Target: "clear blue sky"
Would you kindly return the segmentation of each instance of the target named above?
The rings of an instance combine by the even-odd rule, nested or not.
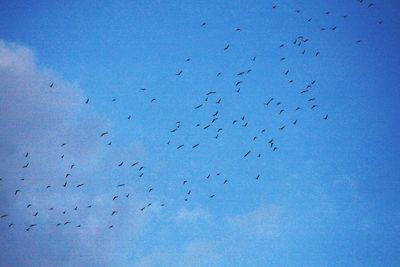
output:
[[[0,1],[0,36],[2,43],[0,63],[1,156],[6,159],[0,164],[0,214],[10,215],[0,220],[0,265],[5,266],[396,266],[400,260],[400,198],[399,87],[399,52],[400,7],[398,2],[385,0],[368,9],[369,1],[286,1],[71,1],[62,3],[54,1]],[[298,47],[292,43],[300,35],[309,40]],[[71,173],[69,186],[63,187],[65,173]],[[55,223],[71,221],[71,226],[56,228]],[[215,117],[219,118],[209,129],[202,129]],[[80,189],[72,189],[73,182],[86,184]],[[268,142],[272,137],[277,151],[272,151]],[[182,123],[178,131],[171,133],[178,120]],[[141,213],[138,209],[150,202],[151,206]],[[309,92],[299,93],[315,80]],[[144,177],[138,177],[140,166],[144,166]],[[32,223],[39,224],[30,231],[24,231]],[[25,170],[20,169],[28,160],[32,164]],[[217,91],[204,101],[208,91]],[[27,203],[33,203],[33,210],[26,209]],[[21,189],[21,195],[14,196],[15,189]],[[140,162],[136,167],[129,167],[135,160]],[[48,184],[53,187],[47,191],[42,188]],[[217,128],[223,128],[216,140]],[[67,155],[61,164],[60,154]],[[48,212],[52,205],[58,211]],[[263,104],[274,97],[270,105]],[[38,209],[39,216],[31,216]]]

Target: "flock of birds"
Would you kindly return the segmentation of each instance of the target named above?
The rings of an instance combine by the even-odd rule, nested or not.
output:
[[[280,118],[281,124],[274,129],[266,128],[260,126],[258,130],[249,134],[252,136],[250,142],[259,142],[255,149],[244,149],[240,157],[247,158],[253,157],[260,158],[267,153],[278,153],[279,135],[297,125],[299,121],[296,117],[299,112],[313,112],[323,120],[329,120],[329,114],[320,112],[320,106],[313,90],[318,82],[313,78],[298,91],[298,105],[292,107],[285,105],[285,101],[272,95],[265,99],[260,101],[264,107]],[[243,129],[249,129],[248,125],[253,122],[248,120],[245,114],[236,118],[221,117],[220,107],[225,104],[222,96],[216,90],[206,92],[198,98],[202,99],[191,108],[204,120],[191,125],[182,121],[176,121],[166,135],[165,145],[170,149],[170,154],[187,149],[196,150],[203,144],[188,138],[178,138],[183,127],[190,127],[205,138],[221,139],[228,128],[236,127]],[[10,230],[18,226],[28,232],[43,226],[35,221],[35,217],[41,217],[43,211],[39,212],[38,207],[27,201],[24,206],[32,218],[32,222],[22,226],[8,212],[0,211],[0,224],[7,224]],[[310,51],[306,46],[311,41],[307,36],[299,35],[293,37],[290,43],[281,43],[276,49],[295,49],[302,55],[312,57],[320,57],[320,51]],[[252,72],[257,60],[257,56],[253,56],[247,60],[250,66],[239,70],[232,77],[232,95],[239,94]],[[75,169],[79,168],[79,164],[70,163],[68,170],[64,173],[64,181],[42,185],[46,190],[50,190],[54,187],[70,188],[72,187],[78,190],[87,186],[85,182],[75,182],[70,180]],[[47,212],[46,216],[51,216],[51,212],[60,212],[67,217],[68,212],[84,209],[90,209],[94,207],[94,203],[88,203],[84,206],[77,206],[66,209],[58,207],[46,207]],[[136,169],[138,177],[144,177],[146,168],[140,161],[131,162],[121,161],[114,168],[128,167]],[[277,63],[283,68],[282,76],[287,77],[288,84],[293,84],[290,65],[286,64],[287,58],[283,55]],[[189,179],[181,180],[179,186],[186,187],[182,201],[189,201],[192,195],[192,190]],[[85,226],[83,222],[66,219],[55,223],[50,227],[65,227],[70,224],[80,228]],[[133,194],[126,189],[123,193],[119,192],[110,196],[109,200],[115,202],[121,199],[131,199]],[[26,201],[25,189],[23,185],[12,192],[16,201]],[[166,202],[147,202],[138,208],[138,212],[143,212],[155,205],[166,206]],[[24,163],[20,165],[23,170],[35,167],[30,165],[30,153],[26,151],[26,154],[21,156]],[[106,139],[106,145],[111,146],[110,132],[106,130],[98,134],[98,138]],[[375,3],[367,3],[363,0],[356,0],[363,6],[370,9],[375,7]],[[318,31],[338,31],[338,26],[322,27]],[[222,52],[228,53],[233,44],[228,43],[220,48]],[[108,211],[110,217],[118,216],[120,210],[115,209]],[[127,182],[115,184],[115,188],[122,189],[127,188]],[[185,75],[185,69],[181,69],[172,74],[178,77]],[[230,180],[224,177],[221,181],[222,186],[229,186]],[[151,194],[158,189],[148,185],[146,193]],[[262,179],[262,174],[256,172],[253,179],[258,180]],[[213,78],[217,79],[226,74],[222,72],[217,72]],[[207,27],[207,23],[203,22],[198,26],[204,31]],[[289,112],[294,119],[289,121],[284,115]],[[216,197],[216,193],[210,193],[205,196],[211,199]],[[53,90],[58,88],[52,81],[48,86]],[[331,11],[325,11],[324,16],[332,16]],[[306,18],[305,23],[312,23],[313,18]],[[275,10],[281,7],[274,4],[270,9]],[[346,20],[349,15],[343,14],[340,19]],[[91,103],[88,97],[84,102],[87,106]],[[61,150],[69,144],[67,143],[60,144]],[[190,64],[192,58],[186,58],[185,63]],[[114,223],[105,226],[110,229],[114,228]],[[60,160],[64,160],[65,153],[60,154]],[[150,103],[156,102],[158,98],[151,98]],[[203,178],[210,179],[212,174],[208,174]],[[234,31],[241,32],[242,28],[235,28]],[[222,177],[222,173],[216,173],[216,176]],[[363,40],[353,40],[360,44]],[[146,88],[138,89],[143,92],[147,90]],[[131,120],[132,116],[130,114],[126,119]],[[183,143],[178,141],[183,139],[187,141]],[[0,177],[0,186],[4,179]],[[301,10],[293,10],[298,14]],[[377,24],[382,24],[381,19]],[[115,102],[116,98],[111,100]]]

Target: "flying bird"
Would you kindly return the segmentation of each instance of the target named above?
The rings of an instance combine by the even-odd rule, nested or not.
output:
[[[270,98],[270,99],[267,103],[263,103],[267,106],[274,100],[274,98]]]

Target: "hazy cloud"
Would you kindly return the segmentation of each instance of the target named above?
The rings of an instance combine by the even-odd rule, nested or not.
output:
[[[230,224],[241,231],[247,233],[251,233],[263,236],[278,237],[281,233],[281,220],[283,212],[282,208],[278,206],[274,205],[268,205],[259,207],[247,213],[239,215],[233,216],[227,219]]]

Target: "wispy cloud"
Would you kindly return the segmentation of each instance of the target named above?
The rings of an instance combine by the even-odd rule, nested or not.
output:
[[[283,212],[282,208],[276,205],[265,205],[257,208],[247,213],[242,214],[230,217],[227,220],[233,227],[238,229],[243,232],[254,234],[261,236],[279,237],[281,233],[282,228],[281,226],[282,222],[281,220]]]
[[[176,220],[178,221],[189,222],[193,222],[208,221],[212,218],[211,214],[206,211],[202,208],[200,207],[196,207],[192,209],[189,209],[185,207],[183,207],[178,210],[176,217]]]

